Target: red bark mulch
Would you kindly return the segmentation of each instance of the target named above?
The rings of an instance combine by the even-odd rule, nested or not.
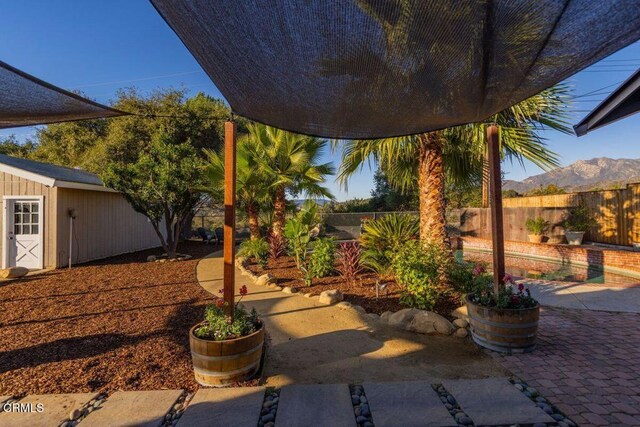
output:
[[[21,395],[29,393],[58,393],[150,389],[186,389],[192,391],[198,388],[193,376],[187,333],[191,326],[201,320],[204,306],[213,298],[197,284],[195,272],[196,261],[214,249],[200,242],[185,242],[179,247],[180,252],[192,255],[193,259],[187,261],[159,263],[145,262],[149,254],[159,255],[163,250],[157,249],[124,255],[67,269],[56,270],[40,275],[0,283],[0,395]]]
[[[336,273],[328,277],[313,279],[312,286],[306,286],[301,274],[296,267],[294,257],[286,256],[275,260],[270,259],[266,271],[255,263],[251,262],[246,267],[257,275],[269,273],[277,279],[278,285],[295,288],[299,292],[317,295],[326,290],[337,289],[343,293],[345,301],[361,306],[368,312],[380,314],[386,311],[396,311],[408,307],[400,303],[401,286],[393,280],[386,282],[388,288],[380,291],[376,300],[376,282],[378,278],[376,274],[369,272],[364,272],[359,275],[357,283],[352,285],[347,283]],[[452,297],[440,301],[433,310],[447,318],[452,319],[450,312],[460,305],[458,298]]]

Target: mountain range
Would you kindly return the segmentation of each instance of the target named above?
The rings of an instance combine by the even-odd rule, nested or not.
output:
[[[503,181],[503,190],[514,190],[521,194],[531,190],[553,184],[568,191],[585,191],[597,188],[605,189],[634,182],[640,182],[640,159],[613,159],[604,157],[587,160],[580,160],[568,166],[560,167],[549,172],[529,177],[521,181],[507,180]]]

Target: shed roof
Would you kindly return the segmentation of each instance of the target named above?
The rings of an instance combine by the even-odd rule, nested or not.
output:
[[[0,172],[4,172],[37,182],[52,187],[74,188],[88,190],[113,192],[114,190],[105,187],[101,179],[95,174],[79,169],[71,168],[20,158],[4,155],[0,155]]]
[[[582,136],[593,130],[597,129],[631,115],[640,111],[640,68],[628,79],[616,89],[603,101],[574,127],[577,136]]]

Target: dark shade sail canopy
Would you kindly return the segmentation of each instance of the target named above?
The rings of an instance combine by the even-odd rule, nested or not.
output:
[[[77,120],[111,117],[127,114],[100,104],[59,88],[34,77],[0,61],[0,129]]]
[[[597,129],[631,115],[640,111],[640,69],[616,89],[578,124],[573,127],[578,137],[582,136],[593,130]]]
[[[640,38],[640,6],[637,0],[243,0],[150,0],[184,43],[238,114],[277,127],[302,133],[333,138],[369,138],[413,134],[482,120],[549,87]]]

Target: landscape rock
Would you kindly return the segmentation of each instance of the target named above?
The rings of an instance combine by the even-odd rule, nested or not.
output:
[[[9,268],[0,270],[0,278],[19,278],[25,276],[29,271],[27,268],[23,267],[11,267]]]
[[[351,303],[344,301],[343,301],[336,304],[336,307],[343,309],[348,309],[352,307]]]
[[[469,319],[468,313],[466,305],[462,305],[464,306],[459,307],[451,312],[451,316],[452,316],[459,319],[463,319],[467,321],[468,323]]]
[[[362,314],[366,313],[366,311],[362,306],[358,305],[351,305],[351,309],[352,309],[357,312]]]
[[[283,293],[292,294],[297,293],[297,289],[293,288],[286,286],[288,287],[284,287],[282,290]]]
[[[384,311],[380,316],[380,320],[384,322],[388,322],[389,321],[389,317],[394,313],[390,311]]]
[[[458,328],[455,332],[455,336],[460,338],[464,338],[468,336],[468,332],[466,328]]]
[[[271,274],[267,273],[258,277],[256,281],[256,285],[263,286],[267,285],[272,283],[274,278]]]
[[[311,293],[306,293],[302,295],[306,298],[310,298],[314,295]]]
[[[147,258],[147,262],[155,262],[157,259],[158,258],[154,255],[149,255]]]
[[[74,420],[78,418],[82,415],[82,411],[79,409],[75,409],[70,413],[69,418],[70,420]]]
[[[411,321],[407,326],[407,329],[416,332],[424,334],[433,334],[437,333],[447,335],[454,333],[455,327],[447,319],[433,312],[429,311],[418,310]]]
[[[380,318],[380,316],[378,314],[374,313],[366,313],[368,314],[364,315],[372,320],[379,320]]]
[[[402,328],[406,328],[412,321],[417,314],[421,312],[420,310],[412,308],[405,308],[407,309],[402,309],[394,313],[389,316],[388,321],[389,325]]]
[[[454,325],[459,328],[466,328],[469,324],[467,320],[460,318],[453,320],[453,325]]]
[[[328,305],[335,304],[343,300],[344,298],[343,294],[338,290],[336,289],[334,290],[323,291],[320,295],[319,299],[319,303]]]

